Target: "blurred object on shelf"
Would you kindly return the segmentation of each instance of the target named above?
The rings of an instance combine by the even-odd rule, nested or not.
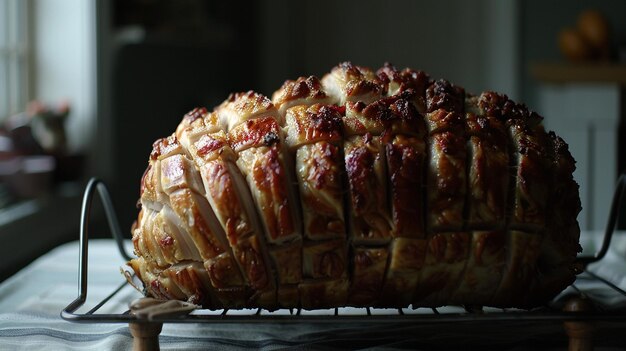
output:
[[[588,10],[581,13],[577,22],[577,27],[579,32],[587,44],[589,44],[597,58],[604,59],[610,59],[610,36],[611,31],[607,20],[600,12],[593,10]]]
[[[576,29],[570,28],[564,28],[559,34],[559,47],[562,53],[568,60],[577,62],[582,61],[588,60],[591,56],[591,51],[589,46],[584,39]]]
[[[10,117],[7,124],[9,130],[15,130],[22,127],[29,127],[29,133],[32,137],[46,154],[57,155],[61,155],[66,153],[67,145],[67,141],[65,129],[65,123],[70,111],[70,107],[68,101],[62,101],[56,106],[49,106],[37,100],[29,102],[25,112],[14,115]]]
[[[611,29],[609,24],[605,17],[599,11],[593,10],[584,10],[579,16],[575,27],[563,28],[558,35],[558,42],[559,48],[563,56],[570,61],[577,62],[602,60],[607,61],[613,59],[611,43]]]
[[[10,117],[5,121],[0,130],[0,133],[6,137],[4,144],[5,144],[0,151],[9,155],[6,157],[14,157],[18,155],[33,155],[45,153],[43,149],[32,133],[32,128],[29,122],[30,118],[23,112]]]
[[[39,197],[49,192],[53,187],[55,183],[80,179],[84,163],[84,156],[79,154],[73,155],[67,153],[67,140],[65,128],[65,122],[70,112],[69,102],[63,101],[55,106],[50,106],[36,100],[30,102],[25,111],[9,117],[0,127],[0,182],[6,195],[2,197],[13,200],[11,198],[23,199]]]

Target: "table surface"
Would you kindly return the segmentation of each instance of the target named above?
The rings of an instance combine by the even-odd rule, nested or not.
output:
[[[306,349],[402,349],[431,348],[438,345],[463,346],[466,339],[477,343],[477,335],[486,335],[478,343],[499,348],[522,349],[528,348],[561,349],[567,343],[561,324],[522,323],[515,328],[523,328],[524,333],[499,332],[498,326],[486,326],[468,325],[424,325],[410,331],[396,330],[381,330],[379,326],[360,324],[339,329],[331,324],[281,323],[247,324],[184,324],[166,323],[160,336],[161,350],[197,350],[210,348],[247,349],[275,349],[295,346]],[[58,247],[35,261],[0,285],[0,349],[58,350],[122,350],[131,348],[132,340],[127,324],[118,323],[71,323],[60,318],[59,312],[78,296],[78,242],[72,242]],[[92,306],[113,291],[124,280],[116,267],[124,266],[124,261],[112,240],[100,239],[89,242],[89,291],[86,306]],[[142,296],[129,286],[116,295],[99,313],[118,313],[127,309],[129,301]],[[605,261],[606,265],[623,266],[626,241],[618,237]],[[586,250],[592,250],[599,244],[598,235],[593,236],[588,233],[581,240]],[[626,288],[626,275],[623,271],[610,279],[622,289]]]

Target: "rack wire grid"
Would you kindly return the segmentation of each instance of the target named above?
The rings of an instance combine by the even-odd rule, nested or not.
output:
[[[97,313],[101,308],[130,284],[125,280],[107,296],[92,307],[86,306],[88,291],[88,256],[89,220],[94,195],[97,191],[100,196],[108,223],[121,255],[127,260],[131,259],[124,245],[124,240],[107,187],[100,179],[92,178],[87,185],[84,194],[80,221],[78,297],[61,311],[61,317],[69,322],[88,323],[271,323],[285,322],[296,323],[300,322],[313,323],[346,323],[361,322],[386,324],[391,323],[413,325],[422,324],[465,322],[476,322],[553,321],[557,322],[580,321],[626,322],[626,309],[623,304],[613,305],[605,303],[602,297],[613,294],[626,300],[626,292],[607,279],[588,269],[589,264],[600,261],[607,255],[622,202],[626,179],[626,175],[620,175],[614,195],[607,225],[600,249],[592,256],[579,256],[577,260],[583,268],[583,272],[577,276],[576,281],[553,300],[543,306],[530,310],[493,308],[477,306],[446,306],[438,308],[411,308],[389,309],[363,308],[338,308],[326,310],[310,311],[299,309],[278,310],[272,312],[260,309],[230,310],[217,310],[197,309],[186,315],[159,315],[147,317],[131,314],[129,310],[119,313]],[[590,301],[596,307],[592,310],[578,311],[563,311],[566,299],[572,295],[576,295]],[[598,294],[598,285],[601,285],[602,294]],[[89,309],[85,312],[76,312],[80,309]]]

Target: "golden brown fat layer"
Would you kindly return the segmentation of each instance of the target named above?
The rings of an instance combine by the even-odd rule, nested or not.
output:
[[[187,299],[210,308],[261,307],[271,309],[279,307],[326,308],[346,305],[393,307],[457,304],[528,307],[546,302],[574,280],[579,231],[576,217],[580,209],[578,186],[572,176],[576,164],[562,139],[543,130],[540,116],[500,94],[488,92],[475,96],[444,80],[432,81],[424,72],[407,69],[400,71],[388,64],[377,71],[343,62],[321,80],[311,77],[286,82],[274,95],[274,102],[255,92],[233,94],[213,112],[199,108],[186,115],[173,136],[156,142],[141,187],[142,210],[132,236],[139,258],[129,263],[145,284],[147,293],[160,298]],[[204,225],[195,203],[207,203],[198,197],[205,196],[224,233]],[[179,168],[189,172],[191,159],[198,175],[174,172]]]

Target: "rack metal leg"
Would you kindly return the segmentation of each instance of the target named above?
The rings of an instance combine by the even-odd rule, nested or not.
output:
[[[594,349],[593,340],[594,326],[592,322],[588,321],[565,321],[564,326],[569,339],[569,351],[591,351]],[[594,308],[589,299],[582,297],[574,297],[569,299],[564,308],[564,311],[571,312],[592,311]]]
[[[133,337],[133,351],[158,351],[160,350],[158,337],[162,329],[162,323],[150,322],[152,323],[129,323],[129,327],[131,334]]]

